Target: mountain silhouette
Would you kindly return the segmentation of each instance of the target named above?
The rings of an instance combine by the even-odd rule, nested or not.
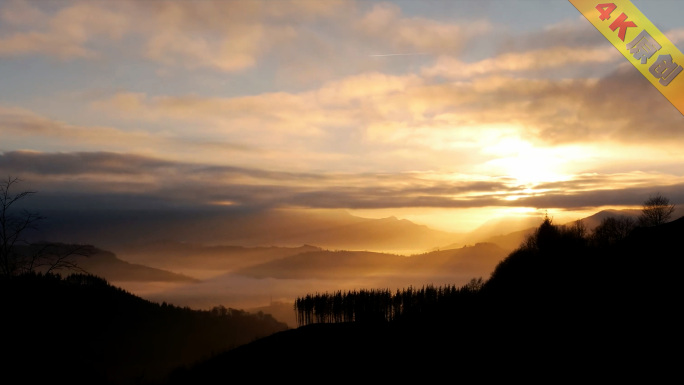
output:
[[[119,258],[113,252],[90,245],[70,244],[51,242],[44,242],[27,245],[14,246],[17,253],[25,255],[32,255],[38,253],[47,257],[51,256],[68,255],[69,262],[75,264],[77,269],[86,273],[103,278],[109,281],[125,282],[129,281],[142,282],[176,282],[181,283],[198,282],[195,278],[189,276],[126,261]],[[40,272],[46,272],[46,268],[36,268]]]
[[[139,264],[127,262],[119,258],[112,252],[100,249],[96,249],[94,254],[86,258],[77,258],[76,262],[82,268],[89,273],[103,278],[110,281],[166,282],[197,282],[197,279],[189,276],[168,271]]]
[[[678,359],[672,349],[682,342],[681,326],[684,319],[679,310],[683,292],[681,277],[682,265],[680,238],[684,233],[684,217],[657,227],[636,229],[619,244],[596,246],[570,228],[546,221],[536,229],[530,241],[523,244],[499,263],[476,294],[462,297],[458,304],[410,317],[389,321],[367,322],[315,323],[272,335],[221,354],[192,368],[176,372],[171,384],[210,383],[222,373],[233,372],[250,365],[268,368],[259,378],[276,381],[284,373],[299,369],[312,378],[333,377],[340,382],[362,378],[371,381],[462,379],[550,381],[550,378],[577,381],[589,378],[600,381],[618,381],[637,380],[660,382],[678,373]]]
[[[354,216],[343,210],[266,210],[244,211],[218,207],[213,207],[202,210],[152,211],[138,210],[115,211],[102,209],[84,212],[62,211],[58,209],[40,210],[47,218],[31,240],[56,239],[71,243],[88,243],[112,251],[125,257],[123,251],[153,243],[170,241],[206,245],[236,245],[244,247],[297,247],[307,244],[329,249],[340,249],[397,252],[421,252],[432,249],[437,245],[453,243],[458,234],[437,230],[402,219],[392,217],[377,219]]]
[[[318,247],[307,245],[296,247],[279,247],[275,246],[261,247],[249,247],[230,245],[207,245],[169,240],[130,245],[119,248],[119,254],[128,261],[134,261],[141,264],[158,268],[179,271],[191,276],[204,279],[242,268],[297,254],[322,250]]]
[[[36,383],[97,384],[147,384],[164,383],[171,371],[178,367],[189,366],[212,355],[288,328],[265,313],[250,314],[240,310],[217,307],[210,311],[203,311],[147,301],[110,284],[106,280],[92,275],[74,274],[64,277],[32,273],[13,277],[0,276],[0,306],[3,310],[0,327],[5,333],[2,344],[4,353],[1,376],[4,383]]]
[[[314,246],[236,251],[259,255],[263,260],[241,271],[261,278],[316,275],[324,277],[334,268],[353,276],[364,269],[374,274],[390,271],[399,274],[441,271],[466,271],[482,262],[491,267],[485,281],[473,280],[458,289],[419,287],[393,291],[373,290],[315,293],[330,302],[313,304],[313,312],[351,310],[353,322],[304,323],[294,329],[262,312],[256,314],[222,307],[201,311],[141,299],[96,276],[77,274],[64,277],[36,274],[0,278],[2,292],[0,330],[8,331],[3,347],[10,353],[5,377],[21,375],[26,383],[53,382],[119,384],[207,384],[247,378],[278,382],[301,371],[309,379],[344,381],[442,381],[446,378],[487,381],[584,381],[588,380],[662,382],[678,375],[679,357],[672,349],[682,343],[682,264],[680,239],[684,232],[684,217],[661,225],[635,228],[625,238],[605,244],[567,224],[557,226],[549,217],[530,232],[517,248],[508,254],[496,245],[484,243],[466,247],[405,256],[364,251],[327,251]],[[118,260],[113,254],[100,250],[103,261]],[[370,307],[374,298],[383,300],[385,308]],[[606,212],[593,218],[598,220],[619,212]],[[353,304],[339,309],[337,299]],[[436,292],[452,293],[443,297],[432,296]],[[502,252],[500,259],[491,256]]]
[[[478,244],[473,246],[454,249],[435,251],[408,256],[374,252],[345,250],[337,251],[322,250],[302,253],[237,270],[233,273],[258,278],[268,277],[285,279],[302,278],[344,278],[364,276],[385,275],[403,276],[422,275],[429,276],[454,274],[476,276],[487,275],[505,255],[505,251],[494,244]]]

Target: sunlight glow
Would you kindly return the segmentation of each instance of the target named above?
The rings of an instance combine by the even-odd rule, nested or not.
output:
[[[570,164],[577,160],[584,160],[586,156],[586,150],[578,147],[566,146],[567,147],[545,148],[537,147],[523,139],[511,137],[504,137],[494,144],[486,146],[482,152],[497,157],[484,164],[493,168],[495,172],[514,180],[516,185],[530,187],[541,183],[568,180],[572,177],[568,174]],[[512,196],[509,200],[516,198]]]
[[[211,204],[221,206],[234,206],[239,204],[238,202],[227,200],[223,200],[221,201],[213,201],[209,203]]]

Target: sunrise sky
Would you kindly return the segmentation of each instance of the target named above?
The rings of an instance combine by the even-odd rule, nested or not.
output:
[[[567,0],[483,1],[268,1],[210,0],[188,1],[24,1],[0,0],[0,176],[17,176],[52,204],[127,206],[141,201],[174,206],[215,205],[254,208],[344,209],[363,217],[397,216],[441,230],[465,231],[499,215],[539,215],[542,211],[571,221],[605,208],[638,207],[651,193],[662,192],[675,203],[684,203],[684,117]],[[635,0],[631,1],[680,49],[684,51],[684,1]]]

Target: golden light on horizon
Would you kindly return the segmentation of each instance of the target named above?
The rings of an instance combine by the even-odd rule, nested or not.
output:
[[[211,205],[224,206],[234,206],[239,205],[239,203],[235,201],[227,200],[223,200],[219,201],[214,201],[210,202]]]

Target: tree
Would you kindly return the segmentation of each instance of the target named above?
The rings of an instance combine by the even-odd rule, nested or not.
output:
[[[617,243],[626,238],[636,225],[634,219],[626,216],[620,216],[614,217],[613,216],[604,218],[598,226],[594,230],[591,237],[592,244],[599,246],[609,246]]]
[[[671,216],[675,209],[675,205],[670,203],[669,199],[658,193],[651,196],[643,203],[642,212],[638,219],[640,226],[656,226],[667,222]]]
[[[31,244],[24,237],[26,231],[35,228],[37,223],[44,218],[38,214],[24,209],[18,213],[14,212],[18,202],[36,193],[35,191],[24,191],[14,194],[10,190],[22,181],[17,178],[8,177],[0,183],[0,276],[10,276],[39,270],[46,273],[50,273],[64,269],[83,271],[72,258],[78,255],[89,256],[94,252],[94,247],[86,245],[69,245],[43,242]]]
[[[38,215],[25,210],[19,215],[14,215],[12,212],[13,206],[23,199],[35,193],[34,191],[24,191],[12,196],[10,191],[13,186],[21,181],[17,178],[13,178],[8,176],[6,180],[0,182],[0,273],[3,275],[13,275],[20,269],[24,259],[17,251],[17,246],[23,242],[22,235],[28,229],[33,228],[36,223],[43,218]]]
[[[578,220],[569,225],[557,225],[553,224],[552,219],[546,215],[540,226],[521,243],[520,249],[538,251],[567,251],[585,245],[586,227],[582,221]]]

